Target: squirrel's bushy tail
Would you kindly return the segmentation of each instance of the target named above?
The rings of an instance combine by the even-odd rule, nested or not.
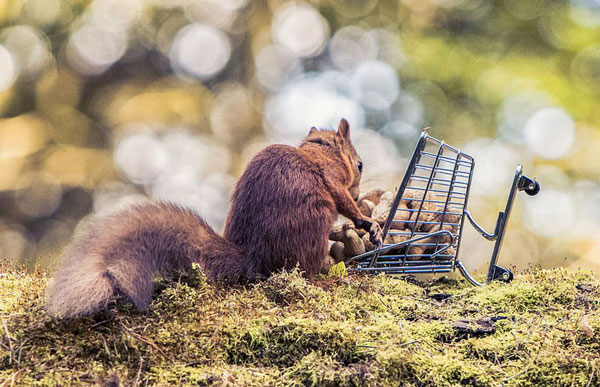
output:
[[[73,317],[92,313],[105,307],[110,301],[115,293],[115,289],[106,272],[102,256],[90,254],[68,266],[63,265],[53,278],[53,284],[48,295],[47,308],[52,315],[59,317]]]
[[[139,205],[112,215],[92,219],[76,236],[62,257],[62,261],[53,278],[47,298],[47,310],[51,315],[62,318],[75,317],[92,314],[106,307],[118,295],[132,302],[137,309],[146,309],[151,302],[153,287],[152,278],[159,272],[190,269],[192,262],[198,262],[207,272],[207,276],[212,279],[236,282],[248,278],[249,268],[244,268],[243,251],[217,234],[193,211],[171,204],[159,203]]]

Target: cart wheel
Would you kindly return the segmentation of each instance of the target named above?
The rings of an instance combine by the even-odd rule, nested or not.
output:
[[[535,185],[531,188],[526,188],[524,191],[530,196],[534,196],[539,193],[540,189],[540,184],[536,181],[535,180]]]

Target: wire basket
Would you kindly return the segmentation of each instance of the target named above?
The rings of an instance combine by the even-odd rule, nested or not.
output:
[[[496,265],[508,220],[517,191],[524,191],[531,196],[536,195],[540,189],[539,183],[523,174],[521,164],[517,167],[505,210],[500,212],[494,233],[489,233],[476,223],[467,208],[467,204],[475,165],[475,161],[473,157],[445,143],[430,136],[424,130],[419,139],[400,187],[393,202],[390,212],[383,228],[384,243],[381,248],[350,258],[345,264],[350,265],[350,271],[375,273],[384,272],[393,274],[440,273],[451,272],[458,268],[462,275],[473,284],[480,286],[484,285],[473,278],[459,259],[462,232],[466,218],[483,237],[495,243],[488,271],[486,282],[498,279],[508,282],[512,280],[513,275],[511,271]]]

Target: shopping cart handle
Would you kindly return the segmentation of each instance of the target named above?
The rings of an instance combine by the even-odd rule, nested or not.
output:
[[[498,236],[502,222],[504,219],[504,212],[499,212],[498,219],[496,223],[496,228],[493,234],[488,232],[474,220],[469,210],[465,210],[464,213],[472,225],[482,236],[488,240],[495,240]]]

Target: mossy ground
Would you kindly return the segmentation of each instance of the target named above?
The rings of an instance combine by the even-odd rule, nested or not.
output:
[[[562,270],[540,270],[519,274],[511,284],[494,283],[484,288],[474,288],[463,281],[443,278],[421,282],[395,279],[388,276],[349,276],[310,284],[295,272],[278,274],[263,282],[242,287],[226,288],[207,284],[200,271],[159,282],[151,310],[138,313],[122,302],[96,317],[60,322],[49,319],[42,308],[48,277],[43,273],[25,274],[7,269],[0,271],[0,386],[19,385],[253,385],[321,385],[434,386],[457,385],[498,386],[503,385],[600,386],[600,281],[589,272]],[[460,319],[475,320],[485,317],[500,317],[493,332],[477,334],[458,330],[454,324]]]

